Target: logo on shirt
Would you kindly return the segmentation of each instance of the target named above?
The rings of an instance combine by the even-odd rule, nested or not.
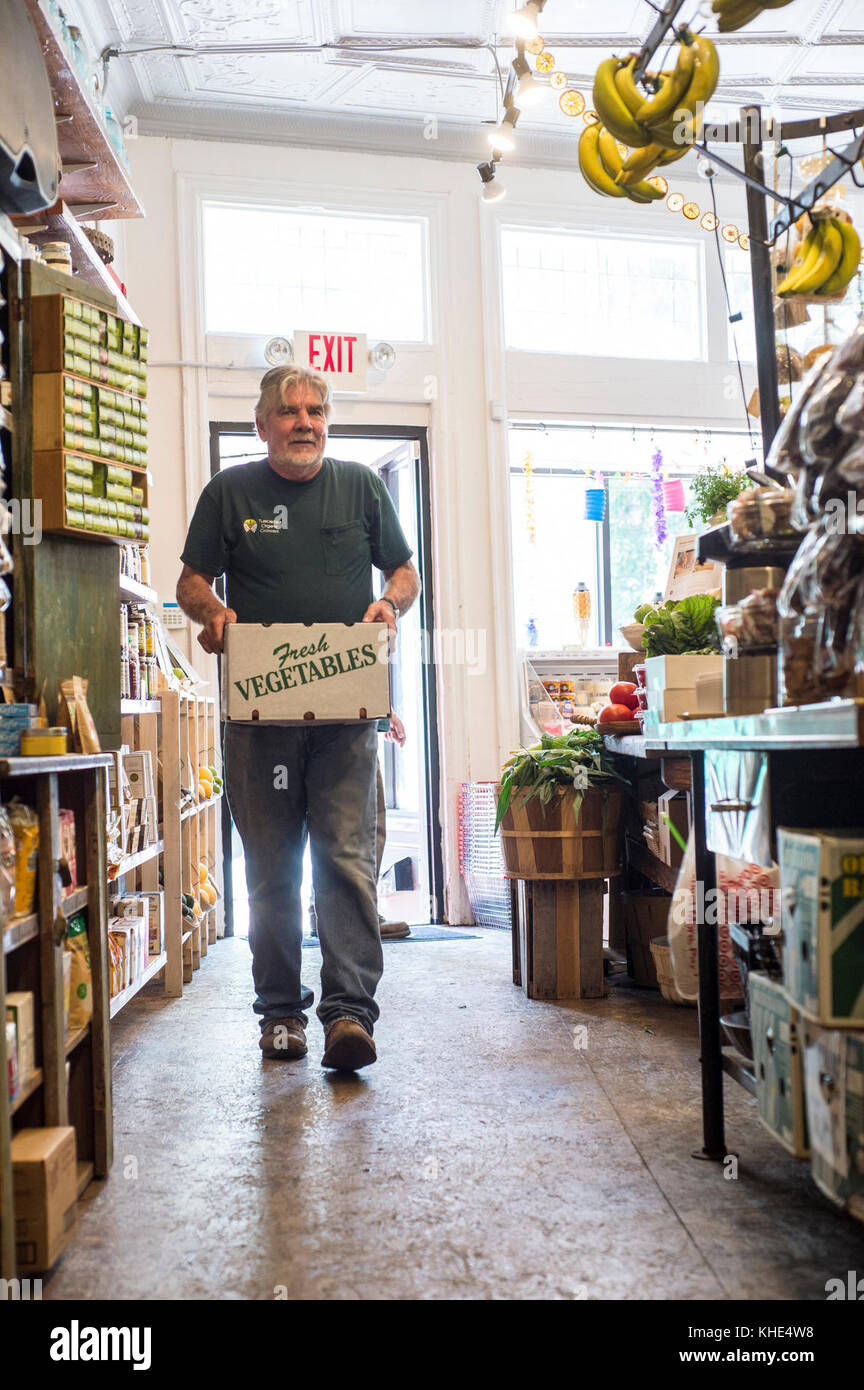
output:
[[[254,533],[258,527],[258,521],[255,519],[246,519],[243,523],[244,531],[250,533]]]

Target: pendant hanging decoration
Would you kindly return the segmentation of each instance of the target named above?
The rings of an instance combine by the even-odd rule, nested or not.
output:
[[[656,550],[662,550],[668,536],[662,469],[663,456],[661,450],[657,449],[652,457],[651,468],[651,478],[652,506],[655,536],[655,546]]]

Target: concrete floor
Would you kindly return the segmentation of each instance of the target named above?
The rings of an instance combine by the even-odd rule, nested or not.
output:
[[[262,1062],[252,1013],[248,945],[227,939],[213,947],[182,1001],[138,999],[119,1016],[114,1026],[115,1163],[110,1178],[87,1189],[75,1241],[44,1288],[48,1299],[491,1299],[698,1300],[719,1298],[824,1300],[826,1279],[864,1268],[864,1227],[836,1212],[811,1184],[807,1165],[791,1159],[760,1127],[751,1098],[729,1082],[727,1139],[740,1156],[737,1181],[689,1156],[700,1137],[695,1011],[664,1004],[652,991],[616,991],[609,1000],[559,1005],[529,1001],[510,981],[510,937],[486,930],[479,939],[386,945],[376,1065],[354,1078],[336,1078],[320,1069],[321,1025],[310,1019],[310,1056],[298,1063]],[[304,975],[317,986],[318,952],[304,951]],[[587,1047],[574,1047],[575,1026],[585,1025]]]

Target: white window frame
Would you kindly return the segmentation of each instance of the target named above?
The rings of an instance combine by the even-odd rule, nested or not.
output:
[[[504,296],[504,277],[505,273],[503,239],[505,231],[530,232],[607,240],[657,242],[670,247],[681,246],[694,247],[694,239],[657,234],[646,235],[645,229],[627,227],[611,232],[596,225],[585,224],[584,220],[570,226],[521,218],[501,216],[497,230],[501,304],[501,321],[505,351],[513,354],[584,357],[597,356],[610,363],[633,360],[653,364],[668,362],[702,365],[710,362],[707,323],[707,308],[708,288],[704,244],[696,242],[697,260],[697,290],[699,309],[698,340],[699,355],[695,357],[645,357],[629,358],[623,353],[620,357],[595,353],[591,350],[581,353],[562,353],[551,349],[515,347],[507,344]]]
[[[350,217],[358,220],[408,222],[418,224],[421,233],[422,307],[425,336],[415,339],[387,339],[396,345],[406,347],[429,347],[432,343],[432,269],[430,239],[430,221],[428,213],[415,211],[396,214],[347,202],[341,205],[328,199],[326,208],[295,199],[274,199],[271,192],[269,197],[246,195],[239,196],[235,189],[234,195],[212,193],[201,197],[199,213],[201,256],[204,296],[202,303],[202,321],[207,339],[263,343],[278,331],[289,333],[307,326],[299,324],[285,326],[281,331],[274,327],[269,335],[250,333],[227,333],[217,330],[209,330],[206,325],[206,270],[205,211],[208,206],[220,206],[240,210],[244,208],[281,213],[299,213],[335,220]]]

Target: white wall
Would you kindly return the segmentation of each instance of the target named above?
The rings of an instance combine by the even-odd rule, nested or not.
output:
[[[362,399],[336,400],[341,423],[426,423],[430,430],[436,627],[486,630],[488,669],[482,676],[449,666],[439,672],[442,803],[450,921],[467,920],[456,851],[456,798],[461,781],[493,778],[518,734],[510,573],[506,424],[491,421],[492,401],[519,413],[689,422],[716,427],[742,424],[742,405],[723,388],[731,369],[725,354],[725,309],[709,236],[658,205],[651,208],[600,202],[577,173],[507,169],[508,199],[492,207],[480,203],[474,166],[439,161],[312,150],[144,138],[129,144],[136,189],[147,212],[146,221],[126,223],[121,271],[132,301],[151,331],[151,466],[154,476],[151,547],[154,581],[162,598],[172,598],[191,506],[209,476],[208,420],[250,420],[264,361],[253,369],[227,370],[197,364],[226,361],[224,342],[206,342],[203,331],[197,209],[207,194],[427,214],[432,228],[433,342],[428,349],[400,350],[397,367]],[[495,222],[511,218],[700,238],[705,243],[710,317],[709,362],[687,368],[581,356],[553,358],[503,353],[497,288],[498,264]],[[743,200],[736,186],[721,190],[723,218],[744,224]],[[674,178],[670,183],[706,205],[706,185]],[[273,324],[273,333],[290,333],[294,325]],[[430,402],[430,376],[438,385]]]

